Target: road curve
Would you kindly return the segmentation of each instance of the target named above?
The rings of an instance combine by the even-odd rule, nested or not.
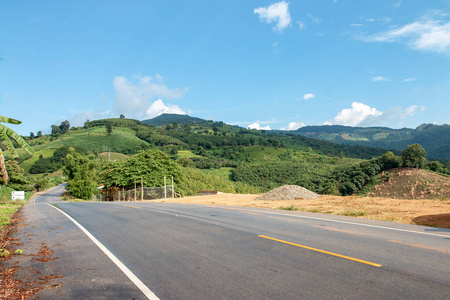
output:
[[[142,202],[85,203],[68,203],[57,199],[62,187],[35,199],[34,204],[28,205],[28,218],[34,219],[31,215],[46,215],[45,226],[62,227],[55,234],[43,236],[52,243],[64,244],[54,251],[60,259],[51,268],[61,269],[61,264],[74,264],[80,266],[87,262],[103,272],[96,272],[95,288],[87,297],[93,298],[146,299],[142,293],[68,218],[47,204],[53,204],[76,220],[161,299],[447,299],[450,292],[450,230],[318,214],[249,208]],[[76,276],[66,271],[59,293],[80,298],[83,282],[92,288],[92,281],[79,280],[79,276],[93,277],[86,268]],[[79,256],[73,257],[74,246],[79,252]]]

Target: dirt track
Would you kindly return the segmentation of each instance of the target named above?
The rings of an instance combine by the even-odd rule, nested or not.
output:
[[[218,194],[220,195],[188,197],[153,201],[216,205],[270,208],[276,209],[283,208],[297,209],[303,211],[341,215],[354,216],[362,218],[411,224],[450,228],[450,201],[434,200],[408,200],[384,198],[348,196],[347,197],[333,196],[322,196],[316,199],[301,200],[263,201],[254,200],[261,195],[251,194],[247,195],[233,194]]]

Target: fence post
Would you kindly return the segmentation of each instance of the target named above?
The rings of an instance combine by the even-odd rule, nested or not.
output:
[[[143,187],[143,179],[141,176],[141,201],[143,201],[143,196],[144,192]]]
[[[136,177],[134,180],[134,201],[136,201]]]
[[[164,199],[168,198],[167,197],[166,181],[166,177],[164,174]]]
[[[174,185],[173,174],[172,176],[172,197],[173,199],[175,194],[174,193]]]

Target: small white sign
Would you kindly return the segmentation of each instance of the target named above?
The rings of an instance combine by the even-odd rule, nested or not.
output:
[[[12,194],[12,200],[24,200],[25,198],[25,192],[23,191],[13,191]]]

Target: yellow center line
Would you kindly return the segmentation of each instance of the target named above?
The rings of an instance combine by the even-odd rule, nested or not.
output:
[[[314,248],[297,244],[290,242],[274,238],[261,235],[258,235],[259,237],[275,241],[286,244],[291,245],[302,248],[318,252],[334,256],[354,261],[373,266],[378,267],[382,267],[382,265],[362,260],[347,256],[342,255],[327,251]]]
[[[121,205],[123,206],[137,209],[141,209],[141,207],[138,207],[126,205]]]

